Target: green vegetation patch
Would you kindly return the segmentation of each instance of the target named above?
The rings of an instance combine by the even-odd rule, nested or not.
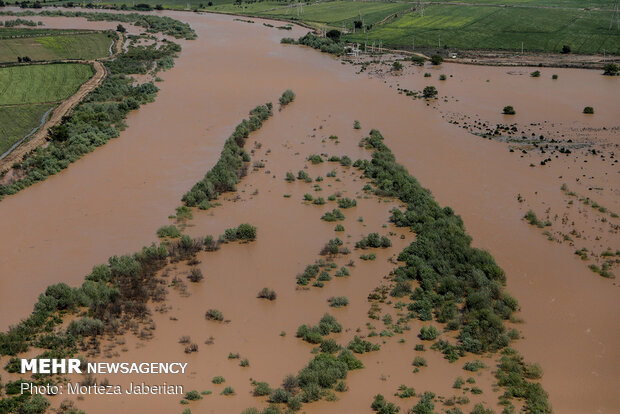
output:
[[[83,83],[87,81],[93,74],[91,65],[73,64],[61,64],[18,66],[0,68],[0,105],[16,105],[49,102],[56,102],[67,98],[75,93]]]
[[[27,36],[28,31],[21,31],[20,36],[24,37],[2,39],[2,30],[0,30],[0,62],[17,62],[18,57],[28,56],[32,61],[70,59],[78,59],[91,60],[108,56],[110,51],[110,47],[116,35],[111,32],[82,33],[74,34],[59,31],[60,35],[49,31],[50,35]]]
[[[373,28],[368,34],[368,40],[382,41],[384,45],[403,47],[410,47],[414,36],[416,46],[427,47],[437,47],[441,36],[441,47],[465,49],[495,49],[520,50],[522,41],[525,49],[552,52],[561,52],[563,45],[569,45],[572,51],[578,53],[601,53],[604,48],[609,53],[620,53],[620,32],[609,29],[610,12],[584,9],[542,9],[535,7],[500,7],[476,5],[431,5],[425,7],[424,16],[413,13],[406,14],[391,22]],[[360,32],[346,36],[346,40],[361,42],[366,41],[366,34]]]
[[[39,126],[45,113],[51,109],[53,105],[47,104],[31,104],[33,105],[7,106],[0,107],[0,154],[4,154],[13,144],[31,132],[35,128]]]

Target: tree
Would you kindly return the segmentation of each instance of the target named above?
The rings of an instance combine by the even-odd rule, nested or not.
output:
[[[117,26],[117,32],[121,33],[125,33],[126,31],[126,29],[123,25],[119,24]]]
[[[618,76],[619,72],[619,70],[618,65],[617,65],[613,63],[608,63],[610,64],[606,64],[603,68],[604,70],[604,75],[609,76]]]
[[[563,45],[561,53],[563,54],[567,54],[571,53],[571,49],[569,45]]]
[[[503,109],[503,114],[508,115],[515,115],[516,113],[516,112],[512,105],[511,107],[509,104],[509,106],[505,106]]]
[[[361,29],[363,25],[362,21],[358,20],[354,21],[354,27],[357,29]]]
[[[431,63],[434,65],[439,65],[443,62],[443,58],[439,55],[432,55],[431,58]]]
[[[437,89],[433,86],[428,86],[424,88],[423,93],[424,98],[428,98],[427,99],[436,97],[438,93]]]
[[[340,41],[341,33],[339,30],[333,29],[326,33],[326,37],[337,43]]]

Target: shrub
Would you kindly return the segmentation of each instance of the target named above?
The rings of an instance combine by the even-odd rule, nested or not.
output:
[[[364,254],[360,255],[360,259],[367,261],[371,261],[376,259],[376,255],[373,253],[369,253],[371,254]]]
[[[202,280],[204,278],[202,272],[199,268],[195,268],[195,267],[191,269],[188,278],[191,282],[198,282]]]
[[[392,245],[390,240],[385,236],[381,236],[377,233],[371,233],[366,237],[362,238],[360,241],[356,242],[355,247],[363,249],[370,248],[386,248]]]
[[[462,377],[457,377],[453,385],[453,388],[458,389],[460,389],[465,383],[465,382]]]
[[[422,57],[417,55],[413,55],[412,57],[411,55],[411,60],[415,65],[419,66],[423,66],[425,62],[425,59]]]
[[[439,333],[437,329],[432,325],[431,325],[427,327],[422,327],[420,331],[420,338],[423,340],[432,340],[436,339]]]
[[[361,125],[359,121],[358,120],[354,120],[353,127],[353,128],[358,130],[361,129]]]
[[[157,231],[157,236],[161,238],[165,238],[167,237],[172,238],[176,238],[181,236],[181,233],[178,228],[174,225],[168,225],[170,226],[166,226],[160,227]]]
[[[288,402],[288,401],[291,396],[289,392],[281,388],[276,388],[271,394],[269,398],[269,401],[273,403],[284,403]]]
[[[515,115],[516,113],[515,109],[511,106],[505,106],[502,113],[506,115]]]
[[[475,361],[467,362],[465,363],[463,369],[469,371],[473,372],[477,372],[479,369],[486,368],[486,365],[482,362],[478,360],[473,360]]]
[[[332,339],[322,340],[320,347],[321,352],[328,353],[332,354],[337,352],[342,348]]]
[[[254,384],[254,388],[253,395],[256,396],[264,396],[268,395],[272,393],[272,390],[268,383],[264,382],[257,382],[255,383]]]
[[[288,89],[286,91],[285,90],[279,99],[279,101],[281,106],[285,106],[294,101],[294,100],[296,96],[295,94],[292,90]]]
[[[552,77],[553,80],[557,80],[558,79],[558,75],[557,74],[553,74]]]
[[[620,72],[618,65],[617,65],[613,63],[609,63],[609,64],[604,65],[603,69],[604,71],[603,75],[610,76],[618,76]]]
[[[446,76],[445,74],[441,74],[439,77],[439,80],[444,81],[448,78]]]
[[[268,289],[270,288],[265,287],[258,293],[257,297],[263,299],[267,299],[271,301],[275,300],[277,297],[277,295],[275,291]]]
[[[223,389],[223,391],[219,394],[226,396],[233,395],[235,394],[235,390],[232,387],[228,386]]]
[[[184,397],[187,400],[192,401],[199,400],[203,398],[198,391],[194,390],[187,392]]]
[[[344,220],[345,218],[344,214],[338,209],[334,209],[330,212],[326,212],[321,218],[323,220],[329,222]]]
[[[67,334],[71,335],[75,337],[86,336],[94,336],[102,334],[104,329],[104,325],[102,321],[98,319],[94,319],[89,317],[84,317],[77,320],[71,321],[67,328]]]
[[[322,255],[335,255],[339,253],[340,252],[340,248],[343,244],[342,240],[338,239],[340,238],[336,238],[334,239],[330,239],[327,244],[323,247],[320,253]]]
[[[364,340],[355,335],[353,340],[347,345],[347,349],[351,350],[353,352],[360,354],[373,351],[377,351],[381,348],[379,344],[374,344],[366,340]]]
[[[530,76],[533,77],[539,77],[541,76],[541,72],[537,70],[535,71],[530,73]]]
[[[376,394],[371,405],[372,410],[377,412],[380,414],[395,414],[399,412],[400,408],[395,406],[393,403],[388,403],[385,399],[381,394]]]
[[[287,171],[285,180],[288,182],[293,182],[295,181],[295,177],[292,172],[288,172]]]
[[[221,376],[215,376],[214,378],[213,376],[212,383],[215,384],[221,384],[225,382],[225,378]]]
[[[400,62],[396,61],[394,63],[393,61],[392,70],[395,71],[401,71],[403,67],[403,66]]]
[[[563,54],[567,54],[571,53],[571,49],[569,45],[563,45],[562,48],[561,53]]]
[[[329,306],[338,308],[348,306],[349,302],[348,298],[341,296],[337,296],[339,297],[332,297],[327,300],[329,302]]]
[[[341,224],[337,224],[339,225],[336,225],[334,231],[338,232],[342,232],[345,231],[344,225],[343,227]]]
[[[245,223],[240,225],[236,228],[232,228],[226,229],[223,236],[225,240],[230,241],[243,240],[252,241],[256,239],[257,233],[257,228],[249,224]]]
[[[427,99],[436,98],[438,93],[437,89],[433,86],[426,86],[423,90],[423,97]]]
[[[338,199],[338,206],[343,209],[355,207],[357,204],[356,200],[345,197],[346,198],[342,198]]]
[[[219,310],[215,309],[210,309],[206,311],[205,316],[206,319],[216,321],[223,321],[224,319],[223,315]]]
[[[321,156],[316,154],[313,154],[309,156],[308,159],[312,164],[318,164],[323,162],[323,160]]]
[[[420,367],[427,366],[427,362],[426,362],[425,358],[424,358],[420,356],[416,356],[413,361],[412,365],[416,367]]]
[[[586,106],[583,110],[583,113],[586,114],[594,114],[594,108],[590,106]]]
[[[439,65],[443,62],[443,58],[439,55],[436,54],[431,56],[431,64],[434,65]]]
[[[242,359],[241,358],[239,365],[242,367],[247,367],[251,364],[249,364],[249,360],[246,358]]]
[[[402,384],[399,388],[399,392],[398,392],[394,394],[400,398],[409,398],[415,396],[415,392],[413,388],[407,387],[406,385]]]
[[[319,197],[313,200],[313,204],[318,205],[323,205],[327,203],[323,197]]]
[[[433,76],[430,74],[432,73],[424,73],[424,76],[425,78]]]

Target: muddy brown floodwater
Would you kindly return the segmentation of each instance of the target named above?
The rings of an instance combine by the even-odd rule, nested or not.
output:
[[[399,243],[372,263],[357,264],[371,280],[330,281],[320,294],[294,291],[294,276],[316,259],[316,251],[333,233],[321,223],[315,206],[299,206],[299,197],[282,198],[284,191],[299,195],[306,190],[286,191],[283,172],[301,169],[299,158],[323,148],[319,137],[335,134],[343,137],[337,149],[327,147],[324,152],[362,156],[356,144],[362,134],[352,132],[352,120],[359,119],[363,131],[379,128],[398,160],[433,193],[440,204],[451,206],[462,216],[475,246],[488,249],[507,273],[509,292],[519,299],[525,323],[519,326],[525,338],[515,344],[528,361],[541,363],[545,373],[542,382],[557,413],[613,413],[620,404],[618,367],[620,339],[616,316],[620,310],[616,283],[589,272],[568,246],[550,243],[522,221],[523,209],[515,200],[516,194],[548,194],[549,203],[562,203],[557,170],[531,168],[501,143],[479,139],[442,119],[441,113],[386,86],[382,79],[368,79],[334,58],[306,48],[278,44],[283,32],[260,25],[233,21],[233,17],[170,12],[170,16],[190,23],[199,35],[196,41],[181,41],[183,50],[173,69],[160,75],[164,81],[156,101],[129,115],[127,128],[119,137],[76,162],[65,171],[0,202],[0,323],[3,329],[27,315],[40,292],[49,284],[63,281],[77,286],[92,266],[112,255],[132,252],[155,240],[155,229],[165,224],[185,191],[215,163],[225,139],[250,108],[277,97],[287,87],[296,91],[297,100],[267,123],[254,139],[273,149],[273,155],[264,155],[269,174],[253,173],[243,185],[242,201],[195,214],[189,234],[219,234],[223,229],[247,220],[259,226],[259,240],[254,244],[225,246],[221,251],[201,258],[206,278],[202,285],[191,286],[189,299],[171,294],[169,314],[154,317],[158,323],[153,342],[127,338],[126,351],[118,359],[192,359],[192,374],[182,380],[192,388],[216,391],[200,403],[201,412],[237,412],[254,403],[248,394],[250,377],[276,385],[284,374],[295,372],[311,358],[308,345],[292,337],[300,323],[315,323],[328,310],[353,331],[365,320],[366,295],[389,269],[385,260],[400,249]],[[392,341],[380,352],[363,358],[367,370],[349,373],[349,391],[335,404],[324,402],[306,406],[308,412],[368,412],[371,398],[377,391],[390,396],[395,390],[382,383],[381,375],[396,377],[385,384],[406,383],[420,392],[429,389],[449,396],[456,373],[437,353],[427,351],[428,371],[411,376],[413,327],[401,361],[397,342]],[[169,412],[169,407],[181,411],[177,397],[149,399],[133,397],[106,400],[105,410]],[[589,81],[589,89],[567,81],[564,88],[595,96],[617,86],[595,72],[562,70],[559,78]],[[527,98],[520,97],[518,82],[505,81],[501,89],[514,92],[508,104],[525,108],[525,99],[545,98],[541,112],[565,100],[565,94],[549,94],[545,87],[528,91]],[[113,22],[86,23],[81,19],[41,18],[48,27],[116,27]],[[208,380],[215,375],[224,375],[239,395],[225,398]],[[219,307],[232,323],[215,326],[204,321],[204,310]],[[349,309],[331,311],[324,299],[341,292],[352,300]],[[177,337],[190,334],[201,345],[198,353],[185,357]],[[506,72],[502,68],[468,66],[462,70],[484,79]],[[271,285],[278,289],[279,298],[273,305],[253,298],[260,288]],[[387,220],[385,205],[360,213],[376,225]],[[240,352],[251,364],[246,372],[225,357],[230,352]],[[365,230],[350,212],[347,223],[354,242]],[[100,400],[88,398],[77,404],[91,412],[104,412]],[[481,96],[467,105],[496,108]],[[617,111],[602,109],[600,115],[611,124]],[[486,391],[482,399],[493,406],[498,397]],[[297,28],[285,36],[297,36],[304,32]],[[212,334],[215,345],[202,344]],[[462,67],[449,67],[456,76]],[[174,314],[179,320],[176,325],[168,318]],[[354,332],[344,332],[342,338],[350,338]],[[489,389],[491,379],[481,380]]]

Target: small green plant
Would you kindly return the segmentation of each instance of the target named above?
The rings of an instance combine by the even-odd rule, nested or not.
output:
[[[422,327],[420,331],[420,338],[423,340],[432,340],[436,339],[439,333],[439,331],[432,325],[431,325],[427,327]]]
[[[174,225],[168,225],[170,226],[166,226],[160,227],[157,231],[157,236],[160,238],[177,238],[181,236],[181,233],[179,229]]]
[[[358,120],[354,120],[353,124],[353,128],[357,130],[361,129],[361,125],[359,121]]]
[[[323,160],[321,156],[316,154],[313,154],[309,156],[308,159],[312,164],[318,164],[323,162]]]
[[[212,383],[215,384],[221,384],[225,382],[225,378],[221,376],[215,376],[214,378],[213,376]]]
[[[530,76],[533,77],[539,77],[541,76],[541,72],[537,70],[535,71],[530,73]]]
[[[281,106],[285,106],[294,101],[294,100],[296,96],[295,94],[292,90],[288,89],[286,91],[285,90],[279,99],[279,101]]]
[[[343,227],[341,224],[337,224],[339,225],[336,225],[334,231],[338,232],[342,232],[345,231],[344,225]]]
[[[420,356],[416,356],[413,361],[412,365],[416,367],[423,367],[427,366],[427,364],[426,359]]]
[[[344,220],[345,218],[344,214],[338,209],[334,209],[330,212],[326,212],[321,218],[323,220],[329,222]]]
[[[192,401],[199,400],[203,398],[198,391],[194,390],[187,392],[184,397],[187,400]]]
[[[257,298],[266,299],[272,301],[276,299],[277,295],[275,291],[265,287],[258,293]]]
[[[586,106],[583,110],[583,113],[586,114],[594,114],[594,108],[590,106]]]
[[[444,81],[448,78],[446,76],[445,74],[441,74],[439,77],[439,80]]]
[[[235,390],[232,387],[228,386],[224,388],[220,394],[223,395],[228,396],[233,395],[235,394]]]

